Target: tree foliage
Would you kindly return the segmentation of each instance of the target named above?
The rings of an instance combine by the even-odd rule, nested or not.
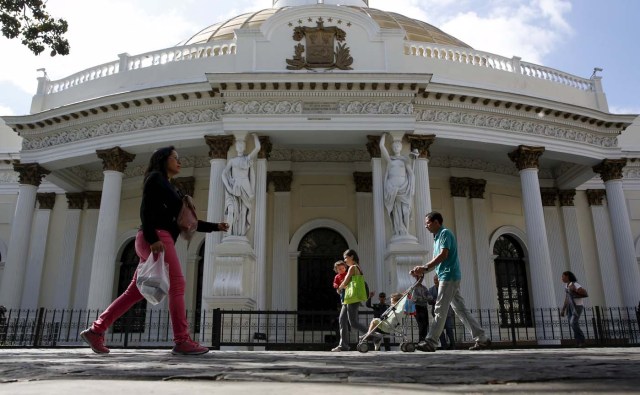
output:
[[[54,56],[58,54],[66,56],[69,52],[69,42],[62,36],[67,32],[68,26],[67,22],[62,19],[56,19],[50,16],[45,10],[46,6],[44,1],[40,0],[0,0],[0,30],[4,36],[10,39],[20,38],[23,45],[27,46],[33,53],[37,55],[43,52],[47,46],[51,49],[50,55]]]

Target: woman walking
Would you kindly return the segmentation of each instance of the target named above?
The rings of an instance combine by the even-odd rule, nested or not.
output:
[[[579,319],[584,309],[584,305],[583,298],[588,295],[586,290],[578,283],[575,275],[570,271],[564,271],[561,277],[562,282],[565,284],[565,293],[566,293],[563,307],[561,312],[561,316],[567,315],[569,323],[573,331],[575,340],[578,347],[584,347],[585,343],[585,336],[581,328],[580,329]]]
[[[135,243],[135,250],[141,262],[145,262],[151,254],[164,253],[164,260],[169,270],[169,311],[174,337],[175,346],[172,350],[172,354],[185,355],[194,355],[206,353],[209,349],[192,340],[189,335],[184,296],[185,281],[175,247],[175,242],[180,232],[177,220],[182,204],[182,196],[170,182],[170,179],[178,174],[181,168],[179,157],[173,146],[157,149],[152,155],[144,176],[142,200],[140,211],[142,225],[136,236]],[[109,349],[104,344],[104,334],[111,325],[137,302],[144,299],[136,286],[137,270],[129,286],[99,317],[90,327],[81,333],[82,339],[97,353],[109,353]],[[198,220],[198,232],[226,231],[229,225],[225,223],[212,223]]]
[[[359,330],[360,332],[367,333],[368,327],[358,321],[358,311],[360,306],[360,302],[350,302],[345,297],[339,317],[340,335],[340,341],[339,345],[331,350],[334,352],[347,351],[350,349],[349,342],[349,332],[348,327]],[[355,250],[349,249],[343,253],[343,258],[348,267],[347,274],[343,281],[338,288],[340,290],[346,289],[349,284],[352,280],[354,276],[361,276],[362,272],[359,266],[359,258]],[[365,300],[368,295],[365,290]],[[363,281],[362,286],[365,286]]]

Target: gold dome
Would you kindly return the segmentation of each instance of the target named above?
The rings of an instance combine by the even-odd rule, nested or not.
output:
[[[402,29],[406,32],[404,40],[439,44],[458,47],[471,48],[470,46],[454,37],[427,23],[399,14],[366,7],[349,6],[349,8],[359,11],[369,16],[383,29]],[[178,45],[201,44],[221,40],[230,40],[234,38],[234,30],[242,28],[258,28],[269,18],[275,14],[291,7],[265,9],[260,11],[240,15],[223,22],[212,25],[202,30],[193,36],[182,42]]]

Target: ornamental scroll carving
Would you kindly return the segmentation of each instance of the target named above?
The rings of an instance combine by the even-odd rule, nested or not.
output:
[[[482,179],[469,179],[469,197],[473,199],[484,199],[484,195],[486,186],[486,180]]]
[[[19,183],[22,184],[32,185],[38,187],[41,183],[43,177],[51,172],[36,163],[31,163],[25,164],[15,163],[13,166],[15,171],[19,174]]]
[[[602,189],[587,189],[585,192],[587,197],[588,203],[591,206],[602,206],[603,204],[603,199],[606,195],[606,190]]]
[[[46,210],[52,210],[55,204],[56,195],[55,191],[50,193],[37,193],[36,197],[39,204],[39,209]]]
[[[87,209],[98,209],[100,208],[102,191],[86,191],[85,194],[87,201]]]
[[[293,40],[298,41],[305,40],[306,47],[301,42],[294,46],[294,56],[290,59],[285,59],[288,70],[295,70],[319,68],[347,70],[352,70],[353,59],[350,54],[350,50],[344,42],[346,38],[346,32],[335,26],[324,27],[324,20],[321,16],[316,22],[317,27],[298,26],[294,28]],[[302,55],[306,52],[306,56]]]
[[[560,190],[558,193],[560,204],[561,207],[570,206],[574,206],[574,200],[576,192],[575,189],[571,189],[573,190]]]
[[[229,102],[225,104],[224,113],[229,114],[302,114],[303,110],[303,103],[300,101],[293,102],[289,101],[257,101],[253,100],[248,102],[240,101]]]
[[[370,160],[370,157],[364,149],[338,151],[339,150],[302,150],[280,149],[274,149],[271,153],[270,160],[275,161],[313,162],[365,162]]]
[[[593,172],[600,174],[602,181],[605,182],[612,180],[617,180],[622,179],[623,175],[622,171],[626,164],[627,160],[625,159],[618,159],[614,160],[610,159],[605,159],[599,164],[593,167]]]
[[[293,176],[293,171],[268,171],[267,174],[267,185],[270,181],[274,184],[275,192],[290,192]]]
[[[116,171],[124,174],[127,164],[135,158],[135,154],[131,154],[123,150],[119,147],[114,147],[110,149],[96,150],[97,155],[103,162],[103,170]]]
[[[584,143],[595,146],[609,148],[618,147],[617,137],[613,136],[602,136],[594,133],[529,121],[527,121],[494,115],[477,114],[465,112],[428,109],[417,112],[416,121],[422,121],[473,126],[544,136],[577,142]]]
[[[433,143],[435,139],[435,135],[411,135],[407,134],[405,136],[409,142],[411,151],[417,150],[419,154],[419,158],[424,158],[429,159],[430,155],[429,146]]]
[[[83,209],[85,200],[85,193],[80,192],[78,193],[66,193],[66,196],[68,205],[68,209],[75,210],[79,210]]]
[[[338,110],[340,114],[383,114],[406,115],[413,114],[414,109],[412,104],[407,102],[393,102],[387,101],[375,102],[368,102],[352,101],[348,102],[342,101],[338,103]]]
[[[557,195],[558,197],[558,189],[556,188],[540,188],[542,204],[544,206],[550,207],[551,206],[555,206]]]
[[[450,177],[449,181],[451,194],[452,197],[467,197],[468,184],[468,179],[466,178]]]
[[[218,121],[222,118],[222,109],[206,109],[202,110],[180,111],[158,115],[154,114],[130,119],[99,123],[90,126],[67,130],[43,136],[24,136],[22,147],[25,151],[45,148],[89,139],[97,137],[133,132],[157,128],[204,123],[208,123]]]
[[[353,174],[356,190],[356,192],[361,192],[372,193],[372,172],[354,172]]]
[[[508,154],[509,158],[515,163],[518,170],[520,171],[524,169],[539,169],[539,160],[540,156],[544,153],[545,147],[533,147],[521,145],[516,149]]]
[[[381,136],[373,135],[367,135],[367,139],[368,141],[366,145],[367,151],[368,151],[371,158],[371,159],[376,158],[381,158],[381,151],[379,145],[380,140]]]
[[[233,145],[234,141],[234,136],[205,136],[205,141],[209,148],[209,157],[212,159],[227,159],[229,149]]]

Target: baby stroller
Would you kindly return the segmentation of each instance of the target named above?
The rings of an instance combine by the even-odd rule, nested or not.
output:
[[[380,317],[375,326],[370,329],[367,333],[361,336],[356,348],[359,352],[364,353],[368,352],[370,348],[367,340],[373,340],[379,344],[384,337],[393,335],[401,337],[400,349],[404,352],[414,352],[416,348],[414,343],[409,341],[407,334],[407,328],[411,319],[405,319],[406,316],[411,316],[415,315],[415,305],[410,296],[420,280],[417,280],[410,288],[405,291],[397,302],[389,307]]]

